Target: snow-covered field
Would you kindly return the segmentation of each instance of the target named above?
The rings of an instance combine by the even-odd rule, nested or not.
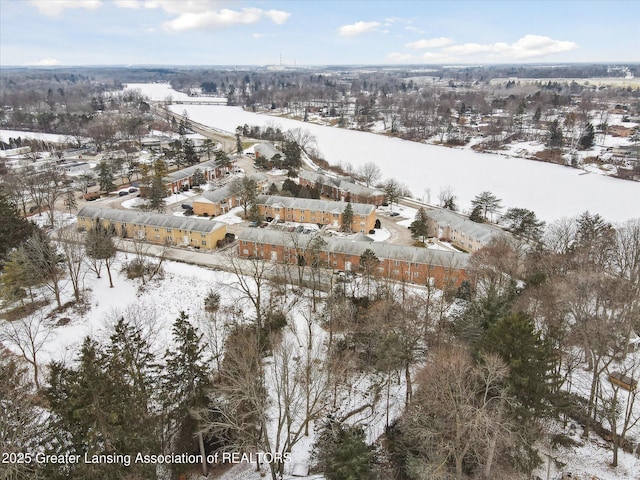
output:
[[[64,135],[44,133],[15,130],[0,129],[0,141],[8,142],[11,137],[15,139],[19,137],[23,139],[31,139],[53,143],[76,143],[79,141],[88,141],[88,138]]]
[[[157,83],[145,84],[131,83],[125,85],[125,89],[136,90],[141,90],[143,94],[147,96],[153,101],[165,101],[167,100],[183,102],[191,102],[195,101],[200,102],[205,102],[215,104],[226,103],[227,101],[226,97],[209,97],[205,96],[191,97],[185,93],[176,91],[172,89],[170,84],[166,83]]]

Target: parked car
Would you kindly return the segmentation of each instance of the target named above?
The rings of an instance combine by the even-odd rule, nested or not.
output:
[[[137,191],[138,191],[138,189],[133,187],[129,188],[128,191],[129,193],[133,193]]]
[[[125,196],[129,194],[129,192],[124,190],[123,191],[119,191],[118,194],[118,195],[122,197],[123,196]]]
[[[389,214],[391,217],[395,217],[401,215],[397,212],[392,212]]]
[[[186,210],[191,210],[193,209],[192,205],[188,204],[182,204],[181,207]]]

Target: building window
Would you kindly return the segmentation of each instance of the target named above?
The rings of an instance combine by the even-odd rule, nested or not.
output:
[[[206,246],[207,244],[206,240],[202,240],[201,243],[202,246]]]
[[[155,240],[160,240],[160,236],[159,235],[155,235]]]
[[[173,237],[171,236],[167,236],[167,241],[169,242],[173,242]]]
[[[159,232],[159,228],[155,227],[154,230],[154,232]]]
[[[244,250],[243,248],[243,253],[244,255],[248,255],[249,254],[249,250],[245,248]]]
[[[168,233],[172,233],[172,232],[171,228],[166,228],[166,232]]]

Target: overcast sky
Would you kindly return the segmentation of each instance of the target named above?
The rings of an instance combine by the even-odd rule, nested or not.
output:
[[[541,63],[581,62],[640,62],[640,1],[482,1],[300,0],[276,1],[137,0],[0,0],[0,65],[267,65],[430,64]]]

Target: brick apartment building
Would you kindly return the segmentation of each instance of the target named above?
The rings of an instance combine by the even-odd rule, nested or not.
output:
[[[380,262],[376,269],[379,276],[398,281],[424,285],[428,284],[441,288],[447,286],[457,287],[465,280],[471,280],[469,261],[469,254],[458,252],[426,249],[422,247],[403,246],[380,243],[365,240],[295,233],[271,228],[263,229],[245,228],[238,235],[238,255],[247,258],[259,258],[274,262],[297,264],[303,261],[307,264],[311,264],[317,259],[323,267],[338,270],[358,272],[360,257],[365,250],[369,249],[374,252]]]

